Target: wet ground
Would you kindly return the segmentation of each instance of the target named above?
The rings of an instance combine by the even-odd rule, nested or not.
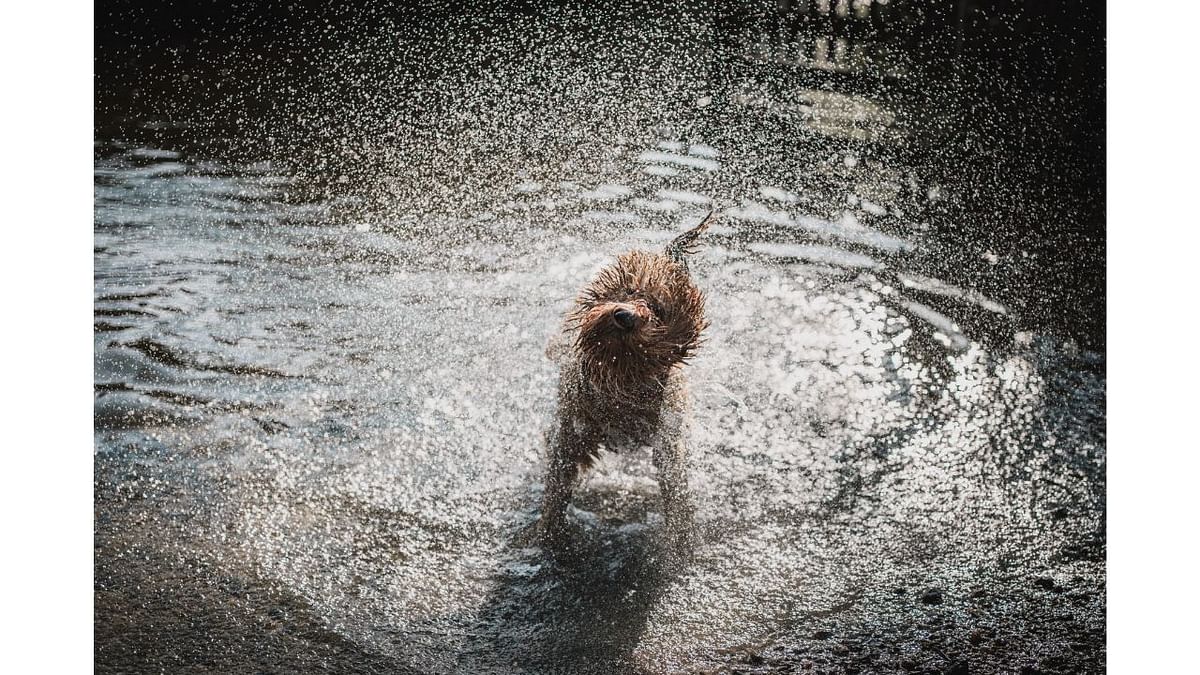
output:
[[[1102,22],[1081,12],[894,2],[836,3],[663,7],[607,2],[586,11],[536,4],[486,9],[243,9],[227,15],[116,3],[98,12],[95,171],[95,660],[99,672],[404,672],[437,673],[815,672],[1102,673],[1105,661],[1105,409]],[[665,564],[657,489],[648,455],[607,456],[578,490],[572,515],[582,553],[553,563],[530,536],[541,491],[542,434],[551,419],[557,374],[543,351],[576,289],[618,251],[657,246],[712,208],[721,215],[692,269],[709,298],[710,339],[689,369],[696,411],[691,440],[700,535],[694,563],[680,571]]]

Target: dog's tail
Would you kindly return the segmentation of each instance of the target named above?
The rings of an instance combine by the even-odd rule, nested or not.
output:
[[[673,261],[687,269],[686,256],[696,252],[696,243],[700,236],[711,224],[715,217],[716,210],[711,210],[701,221],[698,225],[686,231],[675,238],[667,245],[664,254]]]

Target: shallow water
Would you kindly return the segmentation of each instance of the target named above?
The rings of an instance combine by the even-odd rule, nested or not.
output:
[[[874,28],[811,20],[793,13],[611,7],[589,14],[547,7],[387,21],[380,12],[334,24],[328,40],[286,23],[311,65],[291,69],[288,52],[249,30],[147,65],[108,44],[100,47],[95,180],[96,663],[100,670],[415,672],[892,672],[1100,671],[1104,661],[1105,366],[1103,336],[1102,182],[1086,168],[1088,133],[1049,133],[1087,105],[1040,110],[1031,124],[1026,103],[1052,96],[1017,63],[990,83],[993,34],[967,24],[916,31],[902,2]],[[664,564],[656,483],[647,455],[607,456],[577,491],[573,519],[584,552],[571,562],[551,563],[532,538],[557,373],[543,352],[574,292],[609,258],[628,247],[656,247],[714,207],[721,217],[692,266],[713,320],[706,345],[688,369],[695,404],[690,475],[698,496],[696,561],[681,571]],[[261,45],[262,63],[246,65],[243,42]]]

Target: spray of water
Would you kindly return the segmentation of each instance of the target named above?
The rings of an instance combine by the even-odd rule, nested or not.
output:
[[[97,662],[115,669],[194,665],[375,672],[690,672],[794,666],[830,670],[946,669],[965,659],[980,673],[1021,664],[1102,663],[1104,622],[1104,356],[1060,316],[1047,316],[1030,278],[1057,283],[1036,249],[991,227],[1009,201],[1038,219],[1076,202],[1027,197],[1031,178],[991,184],[970,156],[1012,135],[992,125],[1007,109],[971,89],[972,71],[950,62],[941,47],[918,48],[920,19],[907,4],[852,2],[735,13],[702,4],[671,9],[615,4],[600,11],[547,7],[407,15],[368,10],[322,29],[314,12],[264,46],[253,22],[236,24],[220,42],[154,65],[137,101],[119,67],[100,111],[134,111],[121,119],[97,114],[95,245]],[[712,321],[708,342],[689,368],[695,407],[691,441],[700,535],[694,564],[680,572],[662,564],[660,503],[648,454],[606,456],[577,492],[572,513],[583,553],[573,564],[551,562],[529,534],[535,522],[557,371],[543,353],[576,289],[620,250],[656,246],[713,207],[720,215],[692,264]],[[965,128],[964,91],[993,107]]]

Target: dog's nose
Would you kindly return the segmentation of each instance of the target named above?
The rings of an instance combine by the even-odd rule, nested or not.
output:
[[[622,308],[616,310],[613,314],[614,321],[622,328],[627,330],[631,329],[635,326],[637,317],[635,313],[626,309]]]

